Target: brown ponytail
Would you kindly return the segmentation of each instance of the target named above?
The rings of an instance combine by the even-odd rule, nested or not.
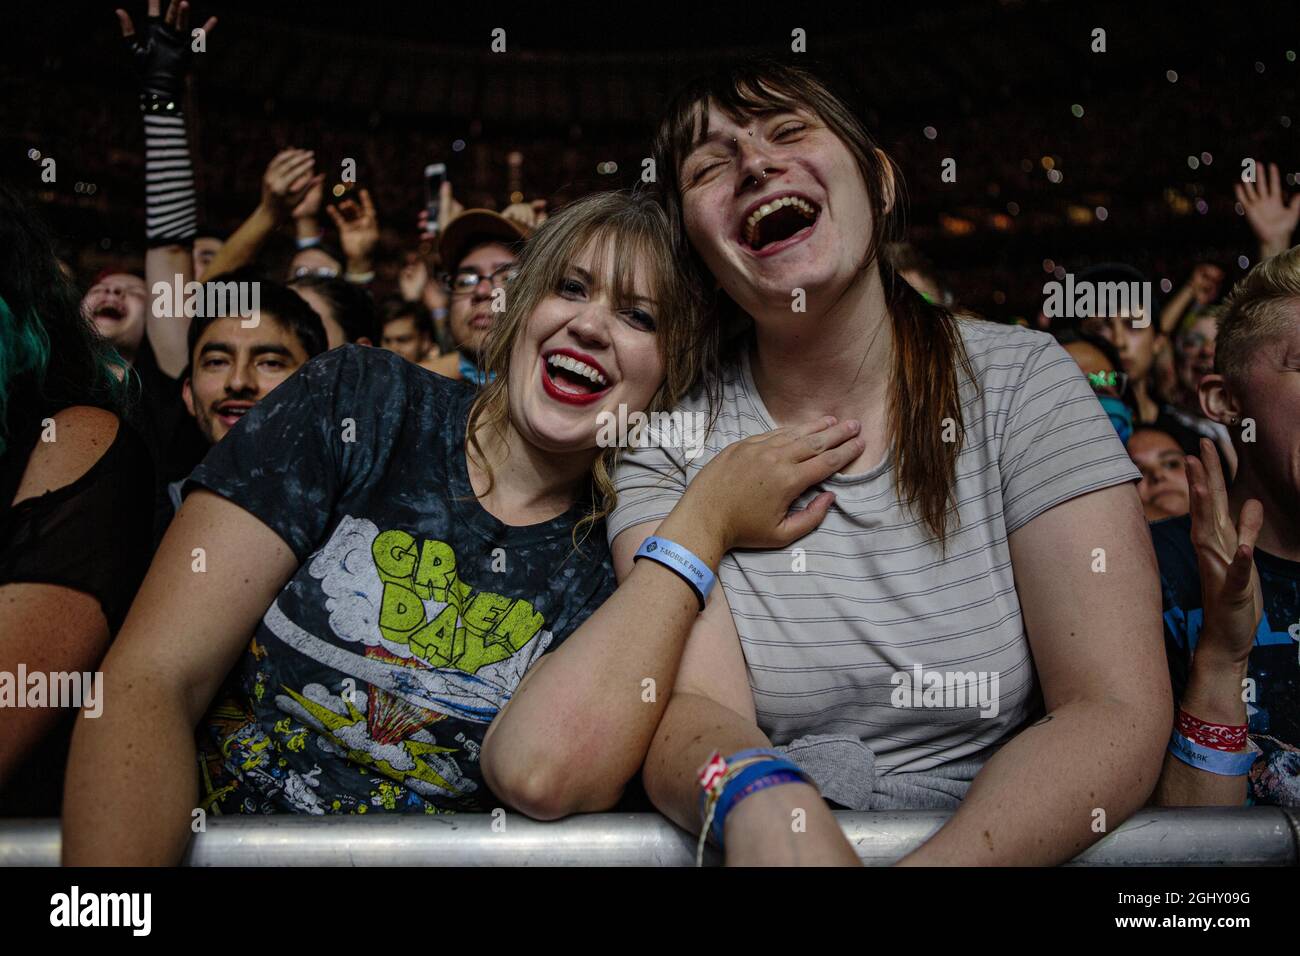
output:
[[[955,317],[948,309],[927,302],[882,259],[880,266],[894,338],[893,377],[890,392],[891,445],[895,464],[895,480],[899,499],[923,522],[942,545],[946,540],[948,508],[954,497],[957,459],[966,437],[961,408],[959,367],[970,379],[974,378]]]

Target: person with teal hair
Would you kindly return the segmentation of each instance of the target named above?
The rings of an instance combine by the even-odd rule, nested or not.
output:
[[[124,361],[81,314],[79,292],[64,273],[46,229],[11,190],[0,185],[0,674],[17,675],[24,706],[0,707],[0,816],[49,816],[58,813],[68,744],[78,705],[91,713],[96,705],[92,675],[122,621],[150,560],[154,477],[147,448],[128,420],[135,382]],[[75,686],[88,693],[28,700],[33,688]],[[57,679],[67,674],[87,677],[69,682]]]
[[[130,405],[130,383],[126,373],[128,365],[114,349],[95,334],[92,326],[82,320],[75,288],[64,278],[65,289],[35,290],[20,272],[8,297],[0,297],[0,456],[10,445],[11,409],[18,401],[36,398],[34,391],[53,401],[64,399],[121,410]],[[50,332],[37,307],[47,303],[70,310],[74,320],[67,328],[57,330],[78,346],[68,354],[52,352]],[[0,196],[0,209],[17,202],[7,191]],[[71,291],[71,301],[57,302],[59,295]],[[8,224],[1,231],[9,232]]]
[[[49,345],[48,336],[40,323],[30,318],[22,320],[16,316],[4,300],[0,298],[0,423],[7,424],[10,381],[34,372],[41,376],[48,365],[49,357]],[[7,449],[6,435],[0,430],[0,455]]]

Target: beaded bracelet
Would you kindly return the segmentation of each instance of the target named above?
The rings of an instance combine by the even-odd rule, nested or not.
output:
[[[711,826],[711,832],[715,842],[720,848],[724,848],[724,829],[727,816],[745,798],[760,790],[780,783],[805,781],[802,771],[787,760],[760,760],[742,770],[727,782],[718,800]]]
[[[742,750],[725,759],[716,750],[699,773],[701,788],[701,815],[704,821],[697,845],[696,864],[702,865],[704,847],[711,833],[719,848],[723,847],[726,816],[745,798],[760,790],[784,783],[804,782],[813,784],[806,773],[775,750],[765,749]]]

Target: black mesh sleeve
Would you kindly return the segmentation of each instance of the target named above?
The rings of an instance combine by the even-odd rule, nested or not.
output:
[[[151,559],[154,479],[150,455],[138,433],[122,422],[111,446],[85,474],[70,484],[0,512],[0,583],[42,583],[63,586],[89,594],[99,600],[112,633],[117,633]]]

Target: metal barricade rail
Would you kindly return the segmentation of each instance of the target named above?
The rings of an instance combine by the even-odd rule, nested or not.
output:
[[[509,866],[683,866],[694,864],[696,839],[655,814],[589,814],[543,824],[514,813],[437,815],[208,817],[206,831],[193,837],[184,862],[191,866],[381,866],[388,865]],[[1274,807],[1153,809],[1141,811],[1070,864],[1084,866],[1161,866],[1184,865],[1293,866],[1300,863],[1300,812]],[[948,811],[838,812],[836,817],[864,863],[887,866],[921,844],[950,817]],[[54,866],[59,862],[60,833],[58,820],[0,820],[0,866]],[[710,848],[705,860],[716,864],[720,857]]]

